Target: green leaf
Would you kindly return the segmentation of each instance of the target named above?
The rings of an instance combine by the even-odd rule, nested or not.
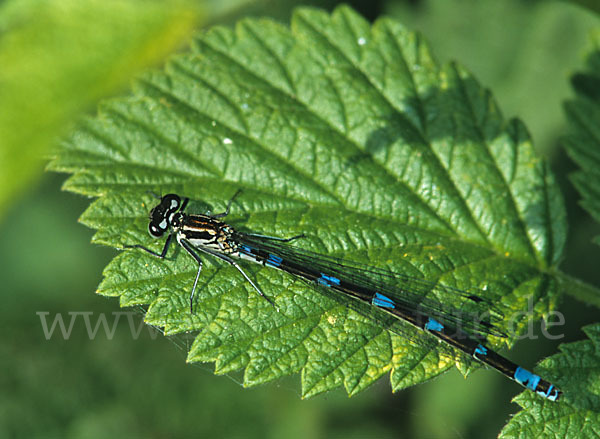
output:
[[[148,192],[175,192],[195,200],[188,212],[222,211],[237,189],[243,189],[226,220],[239,229],[276,236],[308,235],[298,245],[319,252],[381,267],[487,295],[504,311],[507,326],[513,311],[530,309],[534,319],[554,308],[557,290],[553,270],[562,253],[565,236],[565,214],[560,194],[547,165],[535,153],[525,127],[518,120],[504,121],[492,97],[470,74],[456,64],[437,66],[421,36],[386,18],[372,26],[346,6],[331,13],[302,8],[293,15],[291,29],[268,20],[248,19],[237,24],[234,30],[217,27],[198,37],[190,51],[172,59],[164,71],[149,73],[138,81],[132,96],[103,103],[96,118],[85,120],[50,167],[73,173],[64,186],[71,191],[98,197],[80,220],[97,231],[93,241],[118,248],[138,243],[160,251],[165,241],[151,242],[147,233],[148,211],[157,202]],[[198,267],[183,250],[164,261],[131,249],[117,256],[107,267],[98,293],[119,297],[123,306],[149,304],[146,322],[163,327],[167,334],[198,331],[187,361],[215,362],[216,373],[244,370],[244,385],[258,384],[301,371],[303,396],[311,396],[343,385],[349,394],[358,393],[389,371],[394,391],[427,380],[457,364],[466,373],[466,363],[436,348],[418,347],[276,270],[245,263],[244,267],[280,309],[278,313],[248,285],[236,270],[206,256],[192,315],[187,300]],[[517,333],[525,325],[525,314],[515,316]]]
[[[198,15],[196,8],[181,1],[93,0],[52,0],[13,0],[0,3],[0,95],[0,212],[40,175],[49,150],[75,117],[87,110],[99,98],[115,92],[143,67],[154,64],[179,45],[189,35]]]
[[[571,175],[571,180],[582,197],[581,202],[582,207],[588,211],[596,221],[600,221],[600,32],[594,38],[594,48],[590,52],[587,59],[587,70],[573,75],[571,81],[577,98],[565,103],[565,109],[570,125],[570,134],[563,139],[563,143],[568,154],[581,169]],[[600,245],[600,237],[596,237],[595,241]]]
[[[549,376],[561,377],[564,382],[568,381],[568,391],[565,395],[570,404],[554,404],[536,397],[530,392],[523,392],[513,400],[524,409],[513,417],[500,434],[500,438],[589,438],[598,437],[600,425],[600,324],[594,324],[583,328],[589,340],[560,345],[561,352],[547,359],[540,365],[539,372]]]

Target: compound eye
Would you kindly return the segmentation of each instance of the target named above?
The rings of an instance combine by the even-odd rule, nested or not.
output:
[[[150,223],[148,228],[149,232],[152,237],[157,238],[161,237],[166,232],[166,228],[161,228],[153,223]]]
[[[161,200],[161,205],[170,212],[176,212],[179,208],[181,204],[181,199],[178,195],[174,194],[166,194]]]

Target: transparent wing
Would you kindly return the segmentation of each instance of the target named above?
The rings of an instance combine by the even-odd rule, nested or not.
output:
[[[407,275],[364,265],[354,262],[312,252],[292,245],[286,242],[259,236],[238,233],[236,241],[278,256],[285,260],[294,262],[369,290],[386,295],[397,304],[434,318],[477,337],[486,338],[491,335],[505,339],[506,335],[497,324],[503,320],[503,315],[495,305],[493,300],[482,295]],[[372,315],[376,307],[353,304],[352,308],[356,308],[362,314]],[[344,299],[341,293],[325,292],[339,301],[345,301],[351,304],[357,300]]]

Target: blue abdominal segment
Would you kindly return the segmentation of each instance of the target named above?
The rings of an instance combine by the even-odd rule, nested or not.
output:
[[[444,326],[433,318],[429,318],[425,326],[425,329],[431,331],[442,331],[444,328]]]
[[[338,278],[321,273],[321,277],[317,279],[318,283],[325,286],[330,287],[333,285],[340,285],[340,281]]]
[[[269,253],[268,258],[265,262],[266,265],[276,268],[280,267],[281,263],[284,260],[280,257]]]
[[[475,354],[484,356],[487,355],[488,351],[488,349],[482,345],[480,345],[482,344],[478,345],[474,352]]]
[[[391,299],[386,296],[379,293],[376,293],[372,300],[372,304],[379,307],[384,308],[395,308],[395,304]]]
[[[532,390],[536,390],[536,389],[541,378],[539,376],[534,374],[523,368],[519,367],[518,366],[514,374],[514,379],[521,384],[526,387]]]

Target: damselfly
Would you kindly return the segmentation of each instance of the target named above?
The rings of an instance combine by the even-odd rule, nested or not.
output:
[[[246,260],[286,272],[310,283],[318,290],[357,305],[352,307],[367,316],[378,316],[375,323],[382,323],[385,317],[406,322],[480,362],[491,367],[525,387],[552,401],[558,400],[563,393],[555,386],[498,354],[477,339],[477,335],[502,335],[501,331],[489,322],[481,321],[476,325],[468,319],[444,311],[442,305],[424,296],[431,288],[441,288],[434,284],[383,270],[365,267],[298,248],[288,243],[304,235],[295,236],[287,239],[240,232],[221,220],[229,214],[233,197],[230,201],[225,212],[213,215],[184,213],[190,199],[170,194],[160,197],[160,202],[150,211],[149,234],[156,239],[168,235],[161,254],[141,245],[125,246],[129,248],[139,248],[159,258],[165,258],[173,237],[199,264],[190,297],[190,311],[193,312],[194,296],[202,268],[200,253],[209,254],[235,267],[258,294],[276,307],[274,303],[246,273],[235,259]],[[483,298],[452,287],[442,287],[467,305],[485,302]],[[394,331],[394,327],[390,324],[389,329]]]

